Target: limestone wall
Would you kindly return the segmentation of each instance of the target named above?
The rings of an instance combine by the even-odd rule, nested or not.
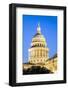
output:
[[[52,72],[56,72],[57,70],[57,61],[58,61],[57,57],[58,56],[54,57],[50,59],[49,58],[46,62],[45,60],[45,63],[35,63],[37,64],[31,63],[23,64],[23,68],[26,69],[31,68],[29,67],[36,66],[45,67],[51,71]]]

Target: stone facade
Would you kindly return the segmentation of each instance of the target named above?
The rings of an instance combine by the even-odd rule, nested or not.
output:
[[[23,68],[26,69],[31,68],[33,66],[37,66],[44,67],[51,71],[52,72],[56,72],[57,70],[57,61],[58,57],[57,59],[57,54],[55,55],[51,58],[49,58],[49,59],[44,62],[46,63],[39,63],[33,64],[29,63],[27,64],[23,64]]]
[[[51,71],[53,72],[57,71],[57,61],[58,57],[57,59],[57,54],[55,55],[51,58],[48,59],[45,63],[45,67]]]

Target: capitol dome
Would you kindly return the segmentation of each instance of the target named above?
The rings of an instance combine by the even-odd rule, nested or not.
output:
[[[47,46],[46,41],[44,37],[41,33],[41,29],[39,24],[38,23],[37,32],[32,39],[31,47],[36,47],[34,46],[39,47],[46,47]]]
[[[44,62],[48,59],[49,55],[48,54],[49,50],[47,46],[47,44],[45,38],[42,34],[41,32],[41,28],[39,24],[38,23],[37,29],[37,33],[33,36],[31,44],[29,49],[28,50],[28,58],[29,62],[34,64],[41,63],[46,63]]]

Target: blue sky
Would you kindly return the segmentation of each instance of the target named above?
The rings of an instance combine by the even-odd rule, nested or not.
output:
[[[41,31],[41,32],[44,36],[46,40],[48,48],[49,48],[49,57],[51,57],[55,54],[57,53],[57,16],[43,16],[29,15],[23,15],[22,18],[23,25],[22,32],[24,35],[21,37],[25,37],[24,38],[22,42],[24,46],[23,47],[24,49],[22,54],[24,55],[24,59],[23,57],[24,63],[28,62],[28,50],[30,47],[31,42],[33,37],[36,33],[37,31],[37,27],[38,23],[40,23]]]

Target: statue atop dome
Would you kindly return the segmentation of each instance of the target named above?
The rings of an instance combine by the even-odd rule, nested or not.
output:
[[[37,28],[37,33],[41,33],[41,29],[40,24],[39,22]]]

